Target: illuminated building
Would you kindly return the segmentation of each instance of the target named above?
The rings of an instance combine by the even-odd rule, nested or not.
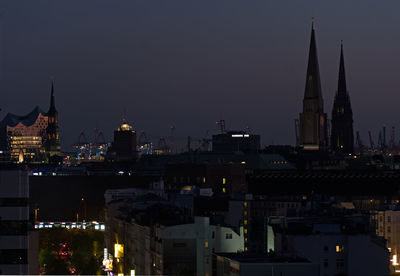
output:
[[[380,236],[385,238],[387,242],[387,247],[389,251],[390,255],[391,265],[391,270],[394,271],[400,272],[399,255],[400,257],[400,210],[396,209],[394,210],[385,210],[373,211],[371,219],[376,228],[376,235]]]
[[[124,117],[121,125],[118,129],[114,131],[114,140],[111,146],[108,150],[107,155],[109,160],[122,161],[130,161],[135,160],[137,156],[137,152],[136,148],[137,144],[136,139],[136,133],[132,126],[127,123]]]
[[[312,28],[308,64],[307,70],[305,92],[303,102],[303,111],[300,115],[299,142],[299,146],[305,150],[322,150],[326,148],[327,144],[327,116],[324,112],[323,101],[321,88],[320,78],[314,27],[314,22]]]
[[[341,50],[339,72],[338,88],[337,92],[335,96],[333,108],[332,113],[332,122],[331,145],[331,151],[338,153],[349,154],[353,153],[354,142],[353,125],[353,117],[349,94],[348,93],[346,84],[345,71],[343,52],[343,45],[341,45]]]
[[[45,149],[43,143],[45,137],[48,120],[47,114],[42,111],[39,107],[35,107],[31,112],[23,116],[19,116],[14,114],[8,113],[5,118],[1,121],[0,126],[1,136],[0,134],[1,142],[1,148],[9,153],[11,160],[17,162],[41,162],[45,161]]]
[[[21,116],[9,113],[6,116],[0,123],[0,149],[9,153],[10,159],[15,162],[41,163],[47,161],[55,156],[61,156],[60,148],[58,124],[58,114],[55,108],[54,93],[54,87],[52,83],[50,108],[48,113],[43,112],[37,105],[29,114]]]

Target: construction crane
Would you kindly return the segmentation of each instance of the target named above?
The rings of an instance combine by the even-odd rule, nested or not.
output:
[[[142,153],[140,154],[152,154],[153,152],[153,147],[152,143],[148,140],[147,136],[144,130],[142,130],[140,136],[139,134],[137,149],[138,147],[138,151]]]
[[[169,140],[170,148],[172,152],[174,151],[175,143],[174,135],[175,131],[175,127],[176,126],[172,125],[170,127],[170,135]]]
[[[169,146],[168,146],[165,138],[164,137],[160,137],[157,148],[155,150],[156,153],[159,154],[166,154],[171,152],[171,150]]]
[[[374,147],[375,148],[372,136],[370,129],[368,132],[370,144],[370,147],[371,151],[374,151]]]
[[[78,159],[88,159],[90,156],[90,143],[88,143],[86,136],[83,130],[80,133],[80,134],[77,141],[73,146],[76,150]]]
[[[225,125],[225,121],[226,120],[222,119],[216,122],[216,124],[218,129],[218,133],[221,134],[227,133],[226,132]]]
[[[362,141],[360,137],[359,131],[357,129],[356,134],[356,143],[358,150],[360,154],[363,152],[363,148],[364,148]]]
[[[395,128],[396,127],[392,126],[391,131],[389,143],[389,149],[391,150],[395,150]]]
[[[386,152],[387,145],[386,140],[386,127],[384,124],[382,131],[383,129],[383,147]]]
[[[104,133],[96,128],[94,128],[94,141],[95,142],[91,143],[90,150],[91,154],[90,154],[92,158],[98,159],[102,159],[105,155],[109,145],[105,140]]]
[[[209,139],[208,134],[209,134],[209,130],[207,130],[204,137],[200,139],[199,140],[199,146],[197,150],[198,151],[210,151],[210,145],[211,139]]]
[[[146,144],[149,143],[148,140],[147,136],[144,130],[142,130],[139,136],[138,141],[138,145],[141,146]]]
[[[381,151],[382,149],[383,151],[383,146],[382,135],[382,131],[379,131],[378,138],[378,145]]]

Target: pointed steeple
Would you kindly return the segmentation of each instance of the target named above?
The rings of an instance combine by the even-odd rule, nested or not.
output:
[[[55,78],[51,77],[51,92],[50,101],[50,105],[48,113],[50,114],[54,114],[54,112],[56,112],[55,104],[55,100],[54,85],[54,79]]]
[[[339,96],[346,96],[347,94],[346,78],[345,73],[344,57],[343,52],[343,43],[341,40],[341,50],[340,59],[339,72],[338,85],[338,89],[337,91]]]
[[[48,162],[53,163],[53,162],[60,163],[59,157],[61,156],[60,145],[59,134],[58,117],[58,113],[55,107],[55,99],[54,84],[54,80],[51,76],[51,88],[50,105],[49,110],[47,114],[48,119],[48,123],[46,131],[46,135],[45,148],[47,156]]]
[[[306,80],[304,99],[317,99],[319,104],[320,111],[324,110],[323,109],[323,100],[322,96],[320,79],[319,66],[318,62],[315,31],[314,22],[314,17],[312,23],[311,36],[308,61]]]
[[[344,60],[343,47],[343,42],[341,42],[340,62],[339,67],[338,88],[335,96],[334,101],[332,112],[332,120],[331,143],[331,149],[333,153],[340,154],[352,154],[354,150],[354,145],[353,122],[352,111],[349,94],[348,94],[346,81]]]
[[[303,102],[303,111],[300,115],[299,142],[299,146],[305,150],[325,150],[328,144],[327,141],[327,116],[324,110],[321,85],[316,43],[314,23],[314,17],[312,23],[310,46],[309,51],[304,97]]]

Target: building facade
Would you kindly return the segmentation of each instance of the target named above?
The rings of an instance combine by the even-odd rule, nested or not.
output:
[[[29,209],[28,205],[29,193],[29,181],[27,172],[20,170],[0,170],[0,261],[0,274],[12,275],[13,274],[38,274],[38,241],[36,236],[36,247],[33,239],[35,236],[33,232],[28,231],[29,217]],[[36,252],[30,252],[29,248],[37,250]]]
[[[385,238],[387,242],[387,247],[390,254],[391,266],[390,265],[391,272],[398,271],[400,270],[400,216],[400,210],[381,210],[373,212],[372,218],[373,224],[376,228],[376,235]]]
[[[0,123],[0,150],[5,151],[10,161],[21,163],[39,163],[50,162],[57,158],[59,162],[61,158],[60,142],[58,122],[58,113],[55,106],[54,86],[52,82],[50,106],[48,113],[46,113],[37,106],[28,114],[21,116],[9,113],[5,117]]]
[[[330,276],[345,275],[349,276],[366,275],[374,276],[377,275],[389,275],[389,254],[386,248],[385,240],[379,237],[371,235],[367,232],[361,231],[358,232],[357,228],[349,229],[350,225],[338,223],[329,223],[313,224],[309,222],[305,224],[292,225],[284,231],[279,230],[275,232],[275,251],[280,252],[295,252],[301,257],[306,258],[312,262],[320,264],[320,276]]]
[[[229,132],[217,134],[212,136],[212,151],[218,153],[223,153],[244,152],[257,152],[260,148],[260,135],[250,134],[246,132],[242,131],[227,131]]]
[[[137,147],[136,132],[131,125],[127,123],[124,117],[121,126],[114,131],[114,140],[111,146],[107,152],[107,159],[115,161],[129,161],[136,160],[137,156]]]
[[[39,107],[35,107],[31,112],[24,116],[20,116],[10,113],[7,114],[0,124],[1,138],[1,149],[8,153],[10,160],[16,162],[33,162],[40,163],[46,160],[44,143],[46,136],[46,131],[48,124],[48,117],[46,113],[42,111]]]

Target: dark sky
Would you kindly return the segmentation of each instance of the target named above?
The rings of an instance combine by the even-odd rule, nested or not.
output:
[[[325,109],[330,117],[334,94],[336,90],[339,60],[340,40],[344,41],[347,82],[353,108],[355,129],[359,129],[366,144],[368,129],[373,130],[375,137],[384,123],[389,128],[393,125],[400,129],[399,115],[400,91],[400,1],[379,1],[373,0],[351,1],[323,1],[319,0],[295,1],[235,1],[142,0],[138,1],[80,1],[26,1],[10,0],[0,2],[0,71],[1,119],[8,112],[24,115],[36,105],[47,111],[49,103],[50,82],[49,77],[52,72],[55,76],[56,102],[59,113],[63,148],[67,149],[77,138],[81,130],[85,130],[90,138],[95,127],[103,130],[107,139],[111,139],[113,130],[119,125],[125,109],[129,121],[137,131],[144,130],[156,140],[159,135],[169,136],[171,124],[176,127],[175,136],[200,138],[209,130],[212,135],[216,130],[215,120],[226,119],[228,129],[240,130],[250,125],[252,132],[261,134],[262,144],[294,144],[294,121],[302,108],[312,16],[316,17],[316,34]]]

